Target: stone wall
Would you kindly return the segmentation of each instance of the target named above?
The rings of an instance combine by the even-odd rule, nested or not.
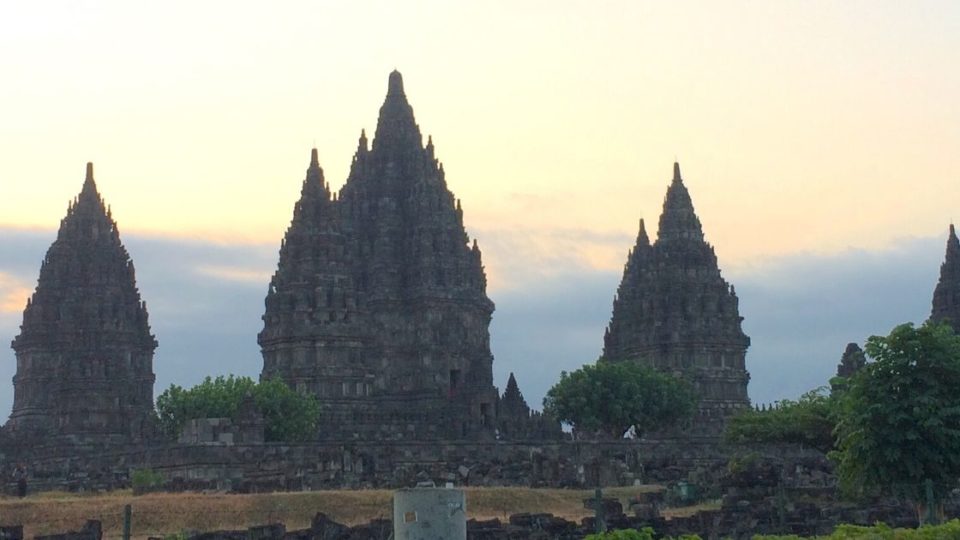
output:
[[[2,456],[4,470],[24,461],[30,472],[30,491],[59,489],[69,491],[105,490],[128,487],[131,470],[148,467],[164,476],[166,490],[212,489],[235,492],[353,488],[406,488],[423,481],[464,486],[592,487],[685,481],[704,486],[719,486],[719,479],[730,475],[728,462],[739,450],[721,447],[711,442],[565,441],[539,444],[501,441],[479,442],[383,442],[376,444],[333,443],[273,444],[220,443],[170,444],[155,446],[132,446],[120,451],[96,446],[77,447],[66,453],[59,447],[34,447]],[[777,458],[783,471],[830,470],[823,456],[814,450],[777,448],[761,452]]]

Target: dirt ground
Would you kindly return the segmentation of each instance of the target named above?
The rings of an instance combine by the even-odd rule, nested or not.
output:
[[[354,525],[378,518],[391,518],[392,490],[342,490],[328,491],[256,494],[188,493],[160,493],[135,496],[129,491],[90,495],[59,493],[32,494],[23,499],[0,497],[0,525],[24,525],[26,537],[77,530],[89,519],[101,519],[106,537],[115,538],[121,536],[123,507],[131,503],[134,538],[161,536],[186,531],[200,531],[244,529],[250,526],[281,522],[290,530],[309,527],[311,518],[320,511],[339,522]],[[526,488],[465,488],[468,517],[477,519],[504,518],[522,512],[546,512],[576,521],[593,513],[583,508],[583,500],[593,496],[593,490],[530,489]],[[638,493],[661,489],[658,485],[604,489],[604,497],[619,497],[626,507],[627,498]]]

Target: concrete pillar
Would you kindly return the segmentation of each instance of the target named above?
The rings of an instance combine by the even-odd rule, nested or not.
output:
[[[466,508],[465,495],[462,490],[449,488],[414,488],[397,490],[394,495],[393,508],[394,540],[466,540]]]

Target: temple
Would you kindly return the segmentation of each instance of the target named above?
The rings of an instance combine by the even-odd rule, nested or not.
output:
[[[604,337],[604,347],[601,361],[626,361],[639,362],[686,379],[693,384],[700,398],[699,411],[693,426],[686,434],[712,436],[719,435],[725,417],[749,405],[747,390],[749,375],[745,367],[745,354],[751,340],[742,331],[737,298],[733,287],[722,278],[714,250],[704,239],[702,229],[678,166],[675,162],[672,181],[667,191],[659,224],[657,241],[651,244],[642,219],[636,244],[628,256],[623,276],[614,301],[612,317]]]
[[[486,294],[486,280],[479,247],[465,233],[462,207],[447,187],[443,167],[436,158],[432,138],[424,145],[398,71],[389,75],[388,89],[371,146],[362,131],[347,180],[337,196],[331,194],[314,149],[292,220],[281,246],[278,267],[271,281],[265,302],[264,327],[259,336],[264,362],[261,379],[278,377],[299,391],[316,395],[322,406],[321,438],[376,440],[498,437],[500,395],[493,384],[488,330],[494,306]]]
[[[947,322],[952,326],[955,332],[960,332],[960,242],[956,234],[954,225],[950,224],[945,256],[940,271],[940,277],[933,294],[931,320],[937,322]]]
[[[128,442],[143,440],[151,434],[153,410],[153,352],[158,345],[150,331],[146,307],[137,289],[133,264],[121,241],[117,227],[97,190],[92,164],[88,163],[81,193],[69,205],[56,239],[42,261],[37,288],[25,307],[20,334],[12,341],[17,363],[14,381],[14,404],[5,430],[21,438],[57,436],[74,441]]]

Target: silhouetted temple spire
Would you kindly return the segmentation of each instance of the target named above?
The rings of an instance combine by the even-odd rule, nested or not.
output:
[[[12,344],[18,359],[13,410],[6,426],[15,431],[57,434],[76,439],[118,439],[127,441],[144,437],[149,431],[153,408],[153,385],[152,358],[156,343],[150,332],[146,307],[136,287],[134,267],[120,239],[117,228],[96,189],[92,164],[88,163],[82,190],[62,220],[56,239],[47,252],[42,263],[37,286],[24,311],[21,331]]]
[[[664,200],[663,211],[660,217],[658,232],[658,241],[662,242],[689,241],[703,241],[703,236],[701,224],[695,212],[691,198],[681,176],[679,164],[674,162],[673,178]]]
[[[931,320],[938,322],[949,322],[956,332],[960,333],[960,241],[957,236],[954,225],[950,223],[944,261],[941,266],[940,277],[933,296],[932,305]]]
[[[837,368],[837,376],[846,378],[851,376],[866,365],[866,358],[862,349],[855,343],[848,343]]]
[[[639,222],[639,229],[637,241],[637,247],[644,246],[649,246],[650,244],[649,238],[646,230],[645,225],[644,219],[641,218]]]
[[[387,95],[381,108],[374,138],[373,152],[386,148],[391,150],[391,154],[398,153],[407,153],[417,150],[422,150],[422,137],[414,118],[413,111],[405,96],[401,74],[395,70],[389,76]]]
[[[389,74],[388,83],[388,96],[405,96],[402,77],[401,73],[396,69]]]
[[[99,200],[100,198],[94,178],[93,165],[91,161],[86,164],[86,170],[85,179],[78,199],[89,197]]]

